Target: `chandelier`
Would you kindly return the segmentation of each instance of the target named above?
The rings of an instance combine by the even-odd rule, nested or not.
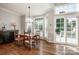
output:
[[[25,22],[33,22],[33,20],[31,18],[30,8],[32,7],[28,6],[28,11],[29,9],[28,16],[29,17],[27,17]]]

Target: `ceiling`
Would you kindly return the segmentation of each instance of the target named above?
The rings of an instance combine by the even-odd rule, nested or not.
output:
[[[48,3],[0,3],[0,7],[4,8],[17,13],[21,15],[25,15],[26,14],[27,16],[29,11],[28,6],[32,7],[29,9],[31,9],[30,12],[32,16],[39,15],[43,14],[44,13],[50,9],[50,4]]]
[[[67,3],[0,3],[0,7],[4,8],[11,11],[16,13],[20,15],[24,15],[28,16],[29,12],[28,6],[32,7],[30,8],[30,12],[31,16],[34,16],[41,15],[48,11],[49,9],[50,11],[50,9],[53,5],[54,4],[56,6],[63,5],[61,4],[65,4]]]

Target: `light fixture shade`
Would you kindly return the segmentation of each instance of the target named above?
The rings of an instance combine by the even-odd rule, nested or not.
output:
[[[15,20],[11,20],[11,25],[13,25],[11,26],[16,25],[16,21]]]

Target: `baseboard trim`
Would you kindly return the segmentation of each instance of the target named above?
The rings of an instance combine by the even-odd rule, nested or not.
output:
[[[47,40],[43,39],[41,39],[51,44],[53,44],[64,45],[75,47],[78,47],[78,45],[68,44],[63,43],[59,43]]]

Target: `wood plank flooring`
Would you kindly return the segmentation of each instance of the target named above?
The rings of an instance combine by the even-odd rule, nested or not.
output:
[[[79,53],[79,52],[76,52],[65,45],[53,44],[49,43],[45,41],[43,41],[41,40],[38,48],[32,48],[30,51],[26,46],[26,48],[23,46],[18,46],[13,42],[14,43],[0,44],[0,55],[78,55]]]

